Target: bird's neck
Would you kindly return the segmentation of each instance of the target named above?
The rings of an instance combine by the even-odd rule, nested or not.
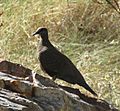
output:
[[[42,39],[41,43],[42,41],[42,46],[51,47],[52,45],[49,40],[50,39]]]

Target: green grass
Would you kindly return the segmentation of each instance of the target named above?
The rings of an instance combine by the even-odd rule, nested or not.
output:
[[[93,2],[81,0],[71,1],[67,2],[66,0],[47,0],[43,1],[33,0],[1,0],[0,3],[0,61],[5,59],[14,62],[22,64],[25,66],[34,70],[45,76],[48,76],[42,72],[39,67],[39,62],[37,58],[37,52],[36,48],[37,42],[36,38],[32,37],[31,34],[33,32],[40,26],[49,28],[50,39],[55,46],[62,52],[68,56],[82,73],[86,80],[99,96],[101,98],[103,98],[116,107],[120,109],[120,86],[119,88],[120,82],[120,16],[111,7],[106,4],[101,5]],[[58,83],[63,84],[68,84],[61,81],[57,80]],[[85,93],[86,91],[79,88]],[[78,87],[77,85],[72,87]]]

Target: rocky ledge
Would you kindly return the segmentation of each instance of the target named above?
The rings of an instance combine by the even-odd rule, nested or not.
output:
[[[82,95],[78,89],[74,89],[69,87],[61,86],[57,84],[51,80],[47,78],[43,77],[29,69],[22,66],[23,65],[13,63],[6,61],[1,61],[0,64],[0,111],[119,111],[111,106],[110,104],[103,100],[86,96],[83,93]]]

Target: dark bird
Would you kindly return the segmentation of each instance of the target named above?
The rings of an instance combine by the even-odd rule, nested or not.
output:
[[[49,76],[51,76],[54,81],[57,78],[61,79],[72,84],[77,84],[83,87],[94,95],[97,96],[97,95],[89,86],[86,82],[82,75],[81,74],[75,66],[68,57],[67,57],[56,49],[51,43],[48,38],[48,32],[47,28],[38,28],[37,31],[36,30],[33,34],[34,37],[34,35],[38,35],[39,39],[41,36],[41,47],[39,49],[39,59],[41,66],[42,70],[46,72]]]

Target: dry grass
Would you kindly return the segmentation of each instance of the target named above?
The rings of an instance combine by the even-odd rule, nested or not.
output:
[[[119,88],[120,80],[120,17],[112,8],[105,4],[99,5],[101,4],[94,3],[87,0],[86,1],[82,0],[78,0],[75,2],[67,2],[64,0],[47,0],[43,1],[33,0],[2,0],[0,3],[0,60],[6,59],[15,62],[19,63],[36,71],[42,73],[42,71],[40,71],[39,64],[37,57],[36,47],[37,41],[31,34],[37,27],[42,26],[47,27],[49,30],[50,39],[56,47],[57,47],[71,59],[82,72],[86,80],[97,93],[100,98],[104,98],[110,103],[119,108],[120,108],[120,86]],[[64,82],[56,81],[62,84]]]

